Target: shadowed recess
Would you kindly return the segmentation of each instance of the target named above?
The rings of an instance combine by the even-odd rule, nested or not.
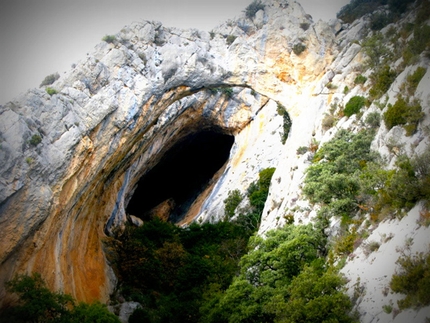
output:
[[[215,130],[205,130],[187,136],[174,145],[161,159],[159,163],[139,180],[138,185],[126,209],[127,213],[137,216],[144,220],[148,220],[149,214],[152,209],[160,204],[169,200],[174,202],[170,213],[169,220],[175,222],[185,215],[192,203],[205,188],[209,185],[212,178],[215,174],[225,163],[228,160],[231,148],[234,142],[234,136],[228,135]]]

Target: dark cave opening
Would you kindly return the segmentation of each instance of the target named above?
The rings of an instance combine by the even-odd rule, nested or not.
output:
[[[159,163],[139,179],[136,189],[125,211],[144,220],[149,220],[150,211],[161,203],[169,200],[174,201],[169,217],[169,221],[176,222],[184,216],[193,202],[206,187],[215,174],[228,160],[231,148],[234,142],[234,136],[225,134],[216,130],[205,130],[188,135],[173,146],[161,159]]]

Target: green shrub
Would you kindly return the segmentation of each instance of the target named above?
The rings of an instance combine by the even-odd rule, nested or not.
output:
[[[408,41],[407,46],[404,47],[403,53],[404,65],[409,65],[413,63],[418,60],[418,56],[425,50],[430,46],[430,26],[425,24],[421,25],[415,25],[414,27],[413,38]]]
[[[21,275],[6,283],[6,287],[7,291],[17,294],[19,298],[17,305],[6,310],[0,317],[1,321],[14,322],[43,322],[88,323],[97,322],[116,323],[121,322],[114,314],[110,313],[105,305],[98,303],[89,304],[81,303],[76,305],[75,301],[70,295],[52,292],[48,289],[45,282],[39,273],[33,273],[31,276]]]
[[[59,73],[53,73],[55,74],[51,74],[45,77],[43,81],[41,82],[40,87],[53,84],[54,82],[60,78],[60,77]]]
[[[302,146],[298,148],[296,152],[297,155],[302,155],[306,153],[309,149],[307,146]]]
[[[42,138],[40,135],[36,134],[35,134],[30,138],[29,143],[30,145],[37,146],[40,142],[41,144]]]
[[[357,19],[367,14],[375,11],[383,2],[383,0],[370,1],[368,0],[352,0],[349,4],[343,6],[337,14],[337,17],[347,23],[351,23]]]
[[[329,114],[326,114],[322,121],[322,127],[325,131],[333,127],[336,121],[335,117],[333,115]]]
[[[414,134],[417,128],[419,121],[423,118],[424,114],[422,111],[421,105],[416,100],[410,103],[404,98],[401,95],[397,100],[394,105],[390,105],[386,111],[383,116],[384,121],[388,129],[390,129],[398,125],[402,125],[405,129],[408,136]]]
[[[47,93],[51,96],[58,93],[59,92],[55,89],[51,87],[47,87],[46,90]]]
[[[229,87],[221,87],[220,90],[222,94],[223,92],[223,96],[224,94],[228,99],[229,97],[229,99],[233,97],[234,91],[233,93],[233,88]]]
[[[349,93],[350,90],[348,86],[345,86],[343,92],[343,94],[345,94]]]
[[[101,39],[104,41],[108,43],[114,43],[116,40],[116,36],[114,35],[106,35]]]
[[[379,112],[370,112],[366,117],[365,122],[369,127],[374,128],[378,128],[380,125],[381,117]]]
[[[250,202],[251,206],[253,206],[261,216],[269,191],[269,188],[272,177],[276,169],[274,168],[267,168],[259,171],[259,180],[254,185],[250,185],[248,189],[248,195]]]
[[[245,229],[248,232],[252,233],[258,230],[261,220],[262,213],[268,196],[271,179],[276,168],[267,168],[260,171],[258,180],[250,184],[247,190],[247,196],[249,200],[251,206],[249,210],[241,210],[241,212],[237,218],[234,222]]]
[[[366,100],[364,97],[360,96],[353,96],[346,104],[344,110],[344,115],[348,117],[352,116],[354,114],[358,113],[360,110],[365,104]]]
[[[227,219],[231,219],[234,215],[237,207],[242,201],[243,197],[239,190],[232,190],[234,191],[229,191],[228,197],[224,200],[225,207],[224,208],[225,215]]]
[[[383,12],[384,13],[379,12],[375,13],[371,16],[370,25],[371,30],[375,31],[379,31],[380,30],[389,24],[394,21],[394,16],[391,14]]]
[[[359,84],[363,84],[367,81],[367,77],[364,76],[360,74],[361,75],[359,75],[354,79],[354,83],[358,85]]]
[[[409,256],[404,255],[397,260],[397,264],[401,267],[392,277],[390,284],[391,289],[396,293],[406,294],[404,299],[398,301],[398,305],[400,309],[413,308],[418,308],[430,305],[430,253],[425,254],[421,253]]]
[[[426,21],[430,16],[430,1],[428,0],[421,0],[420,3],[416,17],[416,22],[419,26],[420,25]]]
[[[304,30],[305,31],[309,29],[310,25],[310,24],[306,22],[302,22],[301,24],[300,22],[300,28]]]
[[[285,108],[282,104],[278,103],[277,107],[277,111],[279,115],[283,117],[283,132],[281,135],[281,140],[282,144],[286,144],[285,143],[288,138],[289,134],[292,124],[292,122],[288,113]]]
[[[315,163],[310,166],[306,171],[306,175],[304,181],[303,192],[310,202],[328,206],[329,213],[340,215],[344,214],[348,215],[357,210],[359,202],[357,199],[361,189],[358,174],[368,163],[376,158],[374,154],[370,152],[370,145],[374,135],[371,131],[363,131],[357,134],[354,134],[346,130],[340,130],[331,141],[324,144],[317,152],[314,157]]]
[[[300,54],[306,50],[306,46],[302,43],[295,43],[297,44],[293,45],[292,49],[295,55],[299,56]]]
[[[245,10],[245,14],[248,19],[253,19],[258,11],[260,10],[264,10],[265,6],[262,2],[258,0],[254,0],[252,3],[247,6]]]
[[[236,40],[237,36],[233,35],[229,35],[226,39],[226,41],[229,46]]]
[[[388,314],[391,314],[393,309],[392,305],[383,305],[382,307],[384,312]]]
[[[420,66],[411,74],[407,76],[407,91],[409,95],[414,95],[415,92],[421,80],[424,76],[426,73],[427,69],[423,67]]]
[[[348,315],[352,305],[347,295],[342,292],[345,281],[335,270],[328,269],[324,261],[326,238],[318,227],[311,225],[296,225],[291,224],[281,228],[267,232],[264,239],[259,236],[255,236],[250,239],[250,252],[241,258],[239,275],[235,277],[229,288],[220,294],[216,302],[207,305],[203,308],[204,322],[210,323],[221,322],[321,322],[337,321],[346,323],[355,321]]]
[[[405,12],[409,4],[413,3],[416,0],[388,0],[389,9],[394,13],[396,14],[400,14]]]
[[[122,294],[129,300],[139,301],[143,305],[143,310],[137,310],[130,322],[141,322],[150,318],[149,322],[170,322],[175,323],[200,322],[199,308],[206,303],[214,302],[218,294],[227,289],[239,268],[238,264],[241,257],[247,250],[247,241],[251,233],[239,224],[226,221],[219,222],[214,224],[206,223],[201,225],[194,223],[185,228],[181,228],[171,223],[164,222],[157,218],[146,222],[140,227],[127,227],[116,246],[118,257],[116,264]]]
[[[372,87],[369,92],[371,99],[378,99],[388,91],[391,85],[394,81],[397,75],[397,73],[391,69],[388,65],[384,65],[383,67],[372,73],[370,77],[372,81]]]

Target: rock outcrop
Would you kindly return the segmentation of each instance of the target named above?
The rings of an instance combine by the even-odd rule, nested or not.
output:
[[[296,222],[307,222],[316,213],[300,193],[305,169],[309,166],[308,155],[296,155],[297,148],[310,145],[313,140],[323,143],[334,136],[336,129],[327,130],[320,124],[333,102],[344,103],[354,95],[367,93],[364,87],[354,87],[353,80],[366,57],[357,41],[367,35],[365,18],[351,25],[343,25],[339,20],[314,22],[295,1],[264,0],[265,7],[251,19],[244,15],[217,27],[211,32],[167,28],[156,22],[135,23],[122,29],[111,43],[102,42],[96,46],[94,52],[51,86],[57,93],[50,95],[43,89],[34,89],[0,108],[0,230],[0,300],[5,296],[3,285],[17,273],[39,271],[50,285],[85,301],[106,300],[115,286],[116,278],[105,256],[104,242],[131,217],[125,212],[141,178],[157,165],[176,143],[205,131],[234,136],[234,144],[224,165],[201,192],[179,222],[183,224],[193,220],[216,221],[224,217],[224,200],[230,190],[245,191],[249,184],[257,179],[259,170],[269,167],[276,167],[268,200],[264,210],[260,233],[283,224],[285,210],[300,206],[295,215]],[[427,115],[429,107],[429,71],[416,91]],[[278,111],[280,106],[285,108],[293,124],[286,143],[282,145],[283,120]],[[408,139],[421,149],[429,144],[422,131],[429,123],[427,116],[420,125],[420,131]],[[394,135],[395,129],[388,131],[382,126],[373,147],[384,152],[384,138]],[[357,130],[361,125],[356,116],[339,120],[336,127]],[[352,90],[347,93],[327,87],[328,83],[348,85]],[[387,94],[390,102],[395,100],[395,89]],[[399,84],[406,78],[406,72],[395,81]],[[378,109],[372,105],[368,111]]]

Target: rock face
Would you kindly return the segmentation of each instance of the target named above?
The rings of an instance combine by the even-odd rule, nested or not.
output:
[[[127,221],[127,207],[137,189],[139,180],[155,167],[172,148],[186,138],[208,132],[234,137],[234,142],[225,163],[198,192],[178,221],[182,224],[191,221],[217,221],[224,216],[224,200],[230,190],[245,191],[250,183],[258,179],[258,171],[268,167],[276,167],[269,196],[263,215],[260,233],[283,224],[284,211],[295,206],[311,207],[299,194],[304,172],[309,163],[306,155],[299,156],[295,153],[300,146],[307,146],[314,140],[325,142],[335,134],[335,128],[326,131],[320,124],[333,103],[346,103],[351,96],[365,93],[366,88],[354,87],[353,81],[364,58],[360,45],[353,41],[365,36],[366,20],[360,20],[348,27],[337,20],[314,23],[297,2],[281,0],[266,0],[264,10],[258,11],[253,19],[241,16],[214,29],[211,33],[167,28],[156,22],[135,23],[122,29],[113,43],[101,42],[90,56],[51,86],[58,92],[50,96],[44,89],[34,89],[0,108],[0,173],[0,300],[5,296],[2,286],[17,273],[39,271],[52,288],[60,289],[82,301],[107,300],[117,281],[104,254],[104,242]],[[282,144],[283,120],[278,111],[280,106],[284,106],[293,122],[286,144]],[[419,88],[424,110],[427,114],[430,96],[428,83],[430,77],[428,71]],[[383,138],[394,134],[381,127],[374,148],[382,151],[386,148]],[[359,126],[359,120],[344,117],[336,127],[356,130]],[[329,83],[349,85],[352,90],[348,94],[326,87]],[[420,131],[410,139],[420,147],[427,145],[427,139]],[[297,222],[306,222],[313,216],[299,212],[294,216]],[[164,210],[174,204],[166,197],[162,206]],[[427,117],[420,126],[423,130],[430,122]],[[194,177],[201,171],[197,167],[188,177]],[[305,50],[299,54],[297,44],[304,45]],[[171,186],[168,178],[164,178],[162,185]],[[395,91],[389,93],[389,100],[394,101]]]

